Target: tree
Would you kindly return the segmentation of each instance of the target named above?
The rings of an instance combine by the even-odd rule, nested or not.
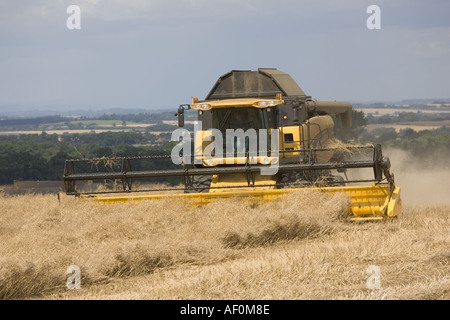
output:
[[[363,111],[352,110],[352,126],[349,128],[343,127],[341,122],[334,115],[333,117],[335,121],[335,136],[342,141],[347,142],[351,140],[360,141],[361,137],[365,130],[365,126],[368,124],[368,120],[365,115]]]
[[[418,133],[414,130],[410,128],[405,128],[407,129],[401,129],[398,135],[398,137],[406,140],[410,140],[416,138],[418,135]]]
[[[376,140],[377,143],[381,143],[385,142],[389,140],[395,140],[397,137],[397,133],[395,129],[393,128],[377,128],[380,129],[378,132],[382,131],[381,132],[378,136]],[[374,132],[376,131],[375,129]]]

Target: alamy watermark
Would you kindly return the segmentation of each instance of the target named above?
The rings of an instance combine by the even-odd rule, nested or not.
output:
[[[246,130],[240,129],[226,129],[225,135],[218,129],[214,128],[202,131],[202,121],[194,121],[194,138],[187,129],[181,128],[174,130],[171,136],[171,141],[180,141],[172,150],[171,155],[172,162],[175,164],[201,164],[205,161],[210,162],[210,165],[235,164],[257,164],[258,157],[264,166],[262,166],[260,171],[262,175],[275,175],[278,171],[279,137],[278,130],[259,129],[258,131],[252,128]],[[192,155],[192,141],[194,141],[194,151]],[[197,138],[198,134],[202,134],[201,140]],[[209,143],[203,148],[204,141]],[[269,137],[270,135],[270,149],[268,143]]]
[[[67,274],[71,274],[67,279],[66,284],[67,288],[71,290],[76,289],[80,289],[81,287],[81,271],[78,265],[72,265],[67,268],[66,273]]]
[[[71,5],[66,8],[66,13],[71,15],[66,19],[66,25],[69,30],[81,30],[81,8],[77,5]],[[371,5],[366,8],[366,13],[371,15],[366,19],[366,25],[369,30],[376,30],[381,29],[381,8],[377,5]]]
[[[366,13],[371,15],[367,18],[366,25],[369,30],[380,29],[381,29],[381,10],[379,6],[377,5],[371,5],[367,7]]]
[[[370,274],[370,276],[367,280],[366,282],[366,286],[367,288],[372,290],[377,289],[381,289],[381,271],[379,266],[373,265],[371,265],[367,268],[366,273]]]
[[[67,18],[66,23],[66,25],[69,30],[77,30],[81,29],[81,10],[79,6],[77,5],[71,5],[67,7],[66,13],[71,15]]]

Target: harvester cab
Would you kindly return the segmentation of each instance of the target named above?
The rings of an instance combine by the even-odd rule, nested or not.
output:
[[[96,199],[106,202],[123,201],[134,199],[154,199],[169,196],[193,200],[204,204],[216,198],[231,197],[249,197],[253,199],[270,199],[304,188],[312,188],[325,192],[342,193],[352,198],[352,203],[348,211],[350,220],[384,219],[398,215],[401,210],[400,189],[396,187],[390,169],[389,159],[382,156],[381,145],[351,145],[340,143],[334,136],[334,118],[339,120],[345,128],[352,125],[352,106],[349,102],[317,101],[306,95],[290,76],[280,70],[266,68],[255,71],[234,70],[221,76],[203,101],[193,98],[190,104],[180,106],[175,114],[178,118],[180,142],[171,154],[172,162],[182,164],[180,168],[161,170],[131,170],[131,162],[152,159],[151,157],[67,160],[64,176],[67,194],[80,194],[75,185],[75,181],[114,179],[121,181],[124,189],[115,191],[89,192],[96,195]],[[162,177],[183,177],[184,184],[183,188],[171,188],[184,192],[175,194],[158,194],[154,195],[101,197],[101,193],[138,191],[132,189],[132,180]],[[78,173],[74,164],[90,161],[120,161],[119,170],[114,172]],[[189,109],[197,112],[193,135],[185,129],[185,114]],[[369,172],[371,177],[360,178],[360,174],[349,174],[362,169]],[[158,189],[145,189],[144,191],[161,191]]]

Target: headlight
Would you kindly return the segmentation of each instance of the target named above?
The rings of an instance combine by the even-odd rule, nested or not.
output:
[[[263,160],[263,164],[267,165],[270,164],[270,159],[267,157],[266,156]]]
[[[273,100],[275,101],[260,101],[258,102],[258,106],[261,107],[275,106],[282,103],[280,102],[282,101],[277,100]]]
[[[211,105],[209,104],[194,104],[190,106],[192,107],[191,108],[199,110],[207,110],[211,109]]]

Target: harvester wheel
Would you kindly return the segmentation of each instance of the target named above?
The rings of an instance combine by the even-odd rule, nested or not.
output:
[[[212,179],[212,175],[198,175],[192,177],[192,187],[194,188],[190,189],[186,188],[184,192],[187,193],[208,193],[209,191]]]

